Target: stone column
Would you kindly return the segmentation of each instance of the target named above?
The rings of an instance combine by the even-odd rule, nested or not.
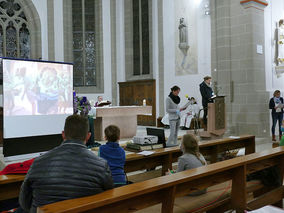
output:
[[[268,107],[269,95],[266,91],[265,72],[264,34],[264,10],[268,2],[261,0],[247,0],[243,1],[229,0],[213,0],[211,5],[212,31],[212,69],[217,71],[213,73],[213,78],[221,88],[220,94],[226,95],[227,127],[228,133],[233,134],[253,134],[259,137],[265,137],[269,135],[269,111]]]

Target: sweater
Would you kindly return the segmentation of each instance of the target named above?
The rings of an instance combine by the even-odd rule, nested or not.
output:
[[[199,159],[194,155],[192,154],[186,153],[179,157],[178,161],[178,165],[177,172],[185,171],[186,170],[196,168],[202,166],[204,166],[203,165]],[[200,155],[200,159],[204,161],[206,164],[206,162],[201,153]]]
[[[177,172],[179,172],[195,168],[202,166],[204,166],[203,165],[199,159],[194,155],[192,154],[186,153],[179,157],[178,161],[178,165]],[[207,192],[207,189],[203,189],[201,190],[200,190],[193,192],[188,195],[192,196],[197,196],[203,194]],[[205,159],[204,158],[202,154],[200,154],[200,159],[204,161],[206,166],[206,164],[207,164]]]
[[[124,170],[125,160],[125,151],[120,147],[118,142],[108,142],[104,145],[101,145],[99,149],[99,156],[106,160],[107,161],[111,171],[113,179],[114,184],[126,184],[126,179]]]
[[[284,146],[284,134],[281,138],[280,142],[280,146]]]
[[[177,112],[180,112],[180,108],[178,104],[174,103],[172,99],[169,97],[167,97],[166,100],[166,112],[168,113],[169,117],[169,121],[172,120],[176,120],[180,119],[180,114]],[[181,108],[187,108],[190,104],[190,102],[188,102]]]

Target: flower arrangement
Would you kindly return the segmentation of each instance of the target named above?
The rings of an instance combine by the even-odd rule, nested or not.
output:
[[[89,101],[88,102],[87,97],[83,96],[84,97],[79,97],[75,95],[73,98],[73,110],[74,114],[77,114],[79,111],[80,115],[82,115],[87,116],[89,112],[91,109],[91,105]]]

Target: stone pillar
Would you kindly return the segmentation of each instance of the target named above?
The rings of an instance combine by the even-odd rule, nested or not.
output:
[[[212,34],[212,69],[217,71],[213,73],[213,78],[221,88],[219,93],[226,96],[227,128],[229,134],[253,134],[259,137],[265,137],[269,135],[269,111],[268,107],[269,95],[266,91],[265,72],[264,33],[264,10],[268,2],[261,0],[247,0],[243,1],[229,0],[215,0],[211,2]]]

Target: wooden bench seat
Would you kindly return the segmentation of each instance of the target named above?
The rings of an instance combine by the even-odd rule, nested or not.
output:
[[[172,169],[172,163],[176,162],[179,156],[182,154],[178,146],[169,148],[155,150],[155,154],[146,156],[139,155],[135,153],[126,155],[125,173],[127,173],[140,170],[153,168],[157,166],[162,166],[162,170],[161,174],[165,174],[168,169]],[[255,152],[255,136],[251,135],[244,135],[237,139],[229,138],[225,138],[199,142],[200,150],[202,154],[210,156],[211,163],[217,161],[218,153],[223,152],[229,150],[240,148],[245,148],[245,154],[249,154]],[[17,198],[19,193],[20,187],[26,175],[0,175],[0,200],[5,200],[13,198]]]
[[[203,212],[206,208],[211,209],[214,205],[218,205],[221,202],[228,202],[230,197],[231,189],[231,180],[223,183],[209,187],[206,194],[201,195],[197,196],[187,196],[179,197],[175,199],[174,208],[173,212],[176,213],[199,212]],[[133,175],[128,175],[128,180],[135,183],[156,178],[161,176],[161,169],[143,172]],[[253,180],[248,182],[247,181],[247,185],[246,189],[249,197],[253,198],[252,193],[258,190],[263,188],[265,186],[258,180]],[[161,204],[157,204],[157,205],[149,207],[145,209],[137,211],[137,213],[155,213],[161,211]]]
[[[281,202],[284,196],[282,182],[281,186],[274,189],[259,197],[250,203],[247,196],[246,177],[247,175],[276,165],[280,169],[281,180],[283,180],[284,164],[284,147],[278,147],[273,149],[236,158],[197,168],[185,171],[168,176],[164,176],[141,182],[117,188],[95,195],[86,197],[63,201],[47,205],[38,208],[39,213],[47,212],[50,213],[54,212],[58,213],[85,212],[98,212],[102,213],[107,212],[131,212],[142,209],[162,203],[161,212],[166,213],[171,213],[174,209],[175,199],[186,195],[193,191],[206,188],[228,181],[232,181],[230,197],[226,202],[219,203],[219,205],[214,207],[214,212],[223,212],[225,207],[231,209],[235,209],[237,213],[242,212],[248,208],[259,208],[265,205]],[[268,193],[270,199],[266,198]]]
[[[211,209],[217,206],[221,203],[229,203],[231,190],[231,181],[226,181],[226,182],[212,186],[207,189],[207,193],[197,196],[186,196],[178,197],[175,199],[173,212],[175,213],[202,212],[206,211],[207,209]],[[260,180],[255,180],[247,182],[247,188],[246,188],[248,195],[251,199],[253,198],[251,194],[253,192],[264,187]],[[161,212],[162,204],[158,204],[135,212],[138,213],[152,213]]]

